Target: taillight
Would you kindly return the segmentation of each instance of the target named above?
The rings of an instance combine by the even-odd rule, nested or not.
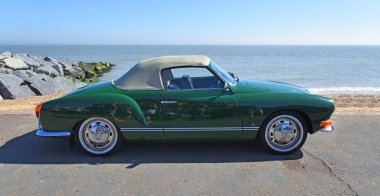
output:
[[[36,104],[35,113],[37,118],[39,118],[42,104],[38,104],[37,106]]]

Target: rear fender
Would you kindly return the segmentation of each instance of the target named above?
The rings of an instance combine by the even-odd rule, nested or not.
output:
[[[136,126],[148,126],[148,124],[141,109],[135,100],[128,96],[120,94],[106,93],[96,93],[98,94],[82,95],[76,95],[64,97],[47,102],[42,105],[40,121],[44,129],[48,131],[71,131],[77,123],[86,119],[93,117],[101,117],[106,118],[114,122],[117,127]]]

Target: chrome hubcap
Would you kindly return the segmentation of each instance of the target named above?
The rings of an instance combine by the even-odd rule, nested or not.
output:
[[[271,134],[271,140],[276,142],[280,144],[285,144],[285,145],[292,141],[295,137],[296,136],[296,132],[295,128],[292,124],[292,123],[287,121],[283,121],[278,124],[279,125],[274,125],[274,128],[270,130]]]
[[[95,119],[90,119],[85,122],[82,126],[80,131],[81,135],[80,140],[83,146],[87,151],[95,153],[104,153],[112,149],[115,144],[116,139],[117,135],[116,130],[112,123],[105,119],[97,118],[93,118]]]
[[[110,134],[109,126],[100,122],[95,122],[91,124],[86,132],[86,136],[89,142],[106,143],[109,138],[109,136],[112,136],[112,134]]]
[[[289,151],[297,147],[301,142],[303,135],[303,129],[302,125],[298,119],[292,116],[288,115],[280,115],[271,120],[266,128],[266,140],[270,147],[275,150],[284,152]]]

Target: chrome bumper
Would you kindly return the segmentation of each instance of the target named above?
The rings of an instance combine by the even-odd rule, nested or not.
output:
[[[38,124],[38,128],[36,132],[37,137],[38,136],[45,137],[67,137],[71,135],[71,133],[69,132],[48,132],[44,131],[42,126],[39,120]]]
[[[47,132],[42,129],[37,129],[36,135],[38,136],[45,137],[67,137],[71,135],[71,133],[69,132]]]
[[[332,132],[334,130],[334,126],[328,126],[328,127],[320,129],[319,131],[322,132]]]

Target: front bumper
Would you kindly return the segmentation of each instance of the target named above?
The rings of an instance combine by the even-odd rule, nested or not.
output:
[[[322,132],[332,132],[334,130],[334,126],[327,126],[329,127],[322,128],[318,131]]]

